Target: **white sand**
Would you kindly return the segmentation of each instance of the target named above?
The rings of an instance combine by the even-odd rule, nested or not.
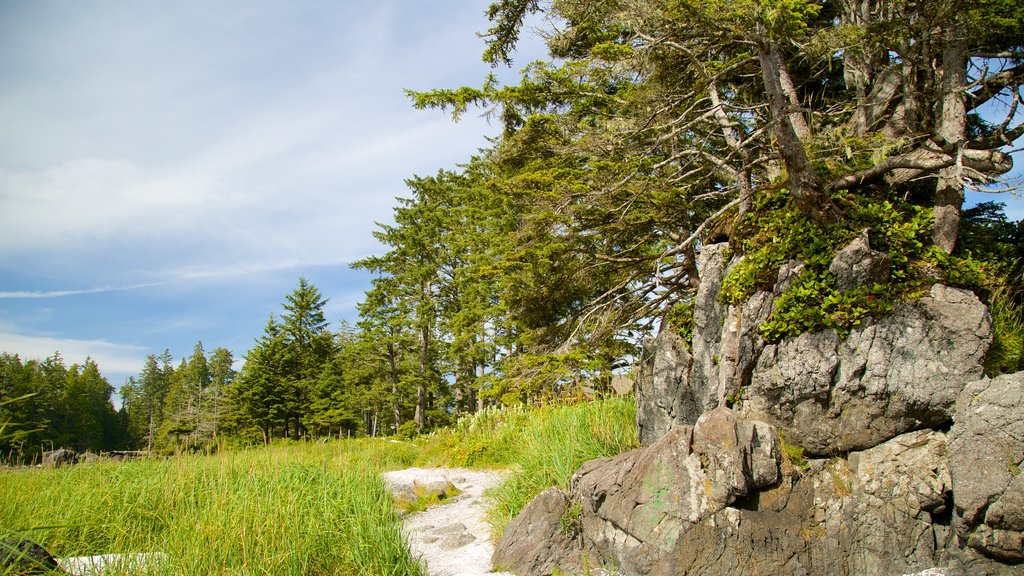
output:
[[[406,516],[403,529],[410,544],[412,554],[426,564],[429,576],[513,576],[504,572],[491,572],[491,558],[494,548],[490,540],[490,527],[484,519],[486,504],[484,497],[485,490],[500,483],[505,478],[501,472],[443,468],[412,468],[383,474],[383,478],[393,492],[402,492],[415,483],[424,484],[447,481],[463,492],[448,503],[432,507],[422,512]]]

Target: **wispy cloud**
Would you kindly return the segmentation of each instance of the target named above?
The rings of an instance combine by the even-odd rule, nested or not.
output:
[[[99,287],[85,289],[69,290],[29,291],[0,291],[0,299],[39,299],[54,298],[115,292],[134,290],[158,286],[161,285],[158,283],[147,283],[125,286]]]

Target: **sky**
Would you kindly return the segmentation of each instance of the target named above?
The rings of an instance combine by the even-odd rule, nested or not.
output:
[[[115,388],[140,371],[146,356],[169,350],[176,360],[189,355],[198,340],[207,352],[225,346],[240,359],[303,275],[330,300],[325,310],[331,323],[356,320],[355,306],[369,286],[370,274],[347,267],[352,261],[383,250],[372,236],[377,222],[388,222],[396,197],[406,195],[405,178],[458,167],[500,130],[472,113],[456,124],[442,111],[415,111],[403,91],[479,84],[491,69],[481,61],[488,0],[378,0],[374,2],[293,0],[91,0],[37,0],[0,2],[0,350],[39,360],[59,350],[68,364],[93,358]],[[538,39],[527,36],[514,69],[544,55]],[[993,199],[1011,202],[1010,217],[1024,218],[1024,203],[1002,195]],[[516,70],[497,70],[508,81]]]
[[[198,340],[208,352],[226,346],[240,359],[303,275],[330,300],[325,310],[331,323],[356,320],[355,306],[369,286],[370,274],[349,269],[348,262],[382,251],[372,234],[377,222],[389,222],[395,197],[406,195],[405,178],[458,167],[500,130],[472,113],[455,124],[445,112],[414,110],[403,90],[480,85],[491,68],[481,61],[488,0],[379,0],[374,2],[278,0],[90,1],[54,0],[0,1],[0,280],[0,350],[41,359],[59,350],[68,365],[92,357],[115,388],[140,371],[146,356],[169,350],[177,359],[189,355]]]

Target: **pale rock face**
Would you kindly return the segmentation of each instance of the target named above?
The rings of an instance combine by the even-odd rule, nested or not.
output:
[[[1024,475],[1020,474],[1024,458],[1024,372],[975,382],[964,388],[957,402],[954,425],[951,431],[949,457],[957,516],[960,521],[958,528],[959,535],[972,548],[990,557],[1009,562],[1024,562]]]
[[[892,314],[857,328],[843,341],[834,330],[802,334],[765,347],[758,360],[742,408],[745,415],[766,420],[784,429],[788,439],[815,455],[869,448],[905,432],[943,424],[952,418],[956,398],[966,384],[981,377],[984,357],[991,340],[991,322],[985,307],[972,292],[935,284],[928,295],[913,303],[898,305]]]
[[[584,565],[609,567],[624,575],[876,576],[941,574],[952,576],[1024,574],[1024,373],[983,381],[982,363],[991,341],[991,321],[984,305],[970,292],[937,284],[917,302],[899,304],[887,317],[867,320],[844,339],[833,329],[765,343],[757,328],[771,313],[775,300],[804,268],[797,260],[782,266],[774,290],[759,293],[741,306],[722,305],[717,296],[730,264],[725,245],[702,250],[691,347],[669,330],[647,343],[637,387],[638,423],[644,448],[587,463],[574,476],[568,493],[546,493],[509,526],[530,526],[518,534],[553,534],[566,516],[552,510],[574,511],[571,533],[553,538],[543,563],[535,562],[517,574],[548,574],[551,565],[566,573],[585,573]],[[882,278],[888,267],[862,236],[837,257],[837,277],[850,271],[849,287]],[[783,451],[780,436],[806,453],[803,463],[793,450]],[[503,540],[511,556],[529,557],[531,553]]]

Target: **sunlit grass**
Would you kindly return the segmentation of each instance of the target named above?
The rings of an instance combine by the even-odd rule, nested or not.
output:
[[[113,553],[162,552],[168,556],[160,571],[169,574],[345,574],[416,575],[421,569],[409,557],[389,495],[379,477],[379,471],[407,466],[415,456],[415,449],[395,443],[365,440],[322,444],[298,444],[223,453],[215,456],[181,456],[174,459],[94,464],[50,470],[23,470],[0,472],[0,525],[9,533],[36,540],[57,557]]]
[[[455,426],[411,442],[365,439],[312,443],[294,443],[223,452],[214,456],[182,455],[174,458],[124,462],[101,462],[55,469],[0,470],[0,537],[30,537],[58,557],[121,553],[162,552],[167,557],[158,574],[421,575],[421,568],[410,557],[400,533],[395,506],[380,477],[380,472],[416,465],[440,465],[512,469],[508,482],[493,491],[490,519],[498,534],[532,497],[553,484],[565,488],[571,476],[586,460],[616,454],[636,446],[635,408],[631,399],[533,408],[491,409],[463,419]]]
[[[464,419],[456,426],[418,440],[423,450],[419,464],[509,468],[514,471],[506,482],[491,492],[492,500],[489,516],[495,535],[499,535],[510,520],[515,517],[532,498],[551,485],[566,488],[573,473],[585,462],[592,459],[614,455],[636,447],[638,442],[633,398],[629,397],[577,404],[527,409],[520,408],[486,411]]]

